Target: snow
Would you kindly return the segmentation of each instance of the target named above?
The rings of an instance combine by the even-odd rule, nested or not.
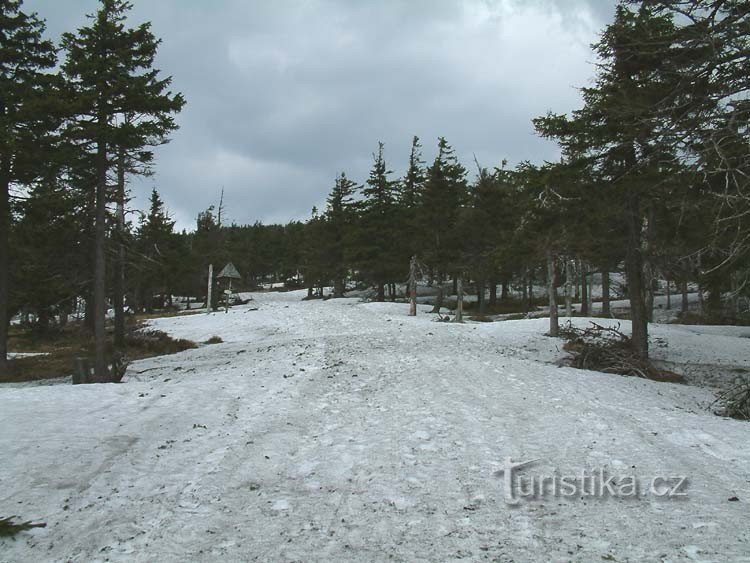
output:
[[[122,385],[0,387],[0,515],[47,522],[46,526],[0,542],[0,561],[344,561],[542,560],[557,561],[711,561],[750,560],[750,539],[747,503],[750,499],[750,424],[711,414],[712,390],[556,367],[562,341],[545,337],[546,319],[456,325],[433,322],[424,305],[416,318],[407,316],[408,305],[365,303],[352,299],[302,302],[303,292],[255,294],[253,304],[218,313],[154,319],[150,327],[199,342],[218,335],[224,343],[132,363]],[[540,459],[533,470],[569,474],[596,467],[633,471],[640,476],[686,475],[689,479],[688,499],[545,498],[507,505],[498,471],[507,456],[517,461]],[[693,363],[729,371],[750,367],[750,330],[730,327],[689,327],[653,326],[654,354],[664,361],[687,369]]]

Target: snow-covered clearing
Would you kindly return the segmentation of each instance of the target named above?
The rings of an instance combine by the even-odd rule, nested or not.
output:
[[[707,409],[714,396],[710,390],[556,367],[561,342],[543,336],[546,320],[457,324],[435,323],[422,306],[418,318],[407,317],[408,306],[341,300],[302,302],[298,293],[256,295],[252,304],[223,313],[156,319],[150,326],[199,343],[218,335],[225,343],[133,363],[121,385],[0,387],[0,515],[47,522],[49,526],[0,541],[1,561],[442,561],[447,560],[550,561],[707,561],[750,560],[750,424],[716,417]],[[499,470],[508,456],[516,461],[541,460],[523,473],[571,475],[592,467],[644,478],[683,475],[689,477],[688,498],[666,499],[647,494],[636,498],[547,497],[508,506]],[[750,329],[658,326],[653,329],[655,355],[676,365],[691,362],[750,370]]]

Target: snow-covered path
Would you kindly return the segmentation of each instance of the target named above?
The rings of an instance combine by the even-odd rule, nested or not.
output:
[[[125,385],[0,388],[0,514],[45,521],[49,526],[0,543],[1,561],[248,561],[438,561],[458,559],[508,561],[678,561],[750,560],[750,424],[715,417],[705,409],[713,397],[707,390],[560,368],[545,362],[557,356],[558,341],[543,337],[544,320],[460,325],[432,322],[426,313],[409,319],[405,305],[361,304],[354,300],[300,302],[300,293],[256,295],[254,304],[225,313],[153,320],[154,328],[201,342],[217,334],[225,343],[132,364]],[[528,473],[574,475],[589,467],[642,477],[687,475],[687,499],[545,497],[508,506],[499,470],[507,456],[519,461],[540,459]],[[750,349],[750,338],[731,337],[740,356]],[[671,332],[664,327],[658,335],[671,343]]]

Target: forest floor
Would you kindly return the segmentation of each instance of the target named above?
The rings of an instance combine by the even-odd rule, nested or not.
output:
[[[750,561],[750,423],[717,417],[710,408],[715,396],[712,387],[664,383],[560,367],[564,341],[545,337],[546,319],[464,324],[438,323],[423,305],[417,317],[407,317],[407,304],[361,303],[358,299],[302,301],[303,292],[255,294],[253,303],[224,312],[149,320],[147,327],[198,343],[218,335],[224,342],[131,363],[123,384],[91,385],[16,383],[0,385],[0,516],[48,524],[0,541],[0,561],[180,561],[191,560],[296,561],[441,561],[459,559],[482,561]],[[653,325],[652,346],[654,358],[687,377],[711,385],[750,373],[750,328]],[[577,488],[574,495],[524,497],[503,470],[509,457],[515,462],[537,461],[517,473],[528,478],[603,473],[638,481],[637,495],[596,495],[596,486]],[[671,498],[652,482],[657,477],[687,479]],[[585,327],[587,318],[571,320]]]

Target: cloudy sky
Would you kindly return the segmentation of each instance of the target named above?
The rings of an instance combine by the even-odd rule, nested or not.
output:
[[[613,0],[133,0],[134,7],[129,18],[134,25],[150,20],[155,34],[163,39],[156,65],[174,80],[174,90],[184,93],[188,104],[178,118],[180,128],[169,145],[159,148],[155,178],[131,180],[135,208],[146,208],[146,196],[153,186],[159,190],[179,228],[192,229],[198,212],[217,202],[223,186],[227,218],[238,223],[277,222],[307,218],[313,205],[321,207],[337,173],[343,171],[358,182],[365,181],[378,140],[385,143],[388,165],[399,175],[404,170],[413,134],[422,138],[425,161],[434,158],[437,136],[445,136],[468,168],[476,155],[482,166],[496,166],[505,158],[512,164],[526,159],[537,162],[558,157],[555,144],[536,138],[529,120],[548,111],[566,112],[580,105],[576,87],[591,83],[594,58],[589,47],[614,12]],[[79,28],[97,8],[97,0],[25,0],[24,8],[46,18],[50,37]]]

